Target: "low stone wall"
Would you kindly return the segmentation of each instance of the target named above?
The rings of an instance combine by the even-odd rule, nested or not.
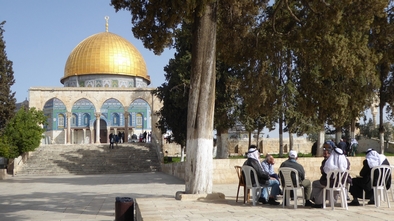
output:
[[[231,138],[226,140],[228,149],[228,153],[233,156],[236,155],[242,156],[248,150],[249,142],[247,138],[231,139]],[[279,153],[279,138],[260,138],[259,142],[259,146],[261,153],[265,154],[270,153],[270,154],[275,153],[275,154]],[[300,153],[311,153],[312,142],[303,137],[293,137],[293,149]],[[365,152],[368,148],[372,148],[380,152],[380,143],[379,139],[372,139],[361,137],[358,141],[358,152]],[[181,151],[180,145],[173,143],[167,143],[163,141],[162,150],[164,154],[166,150],[168,156],[181,156],[180,150]],[[283,147],[284,153],[288,153],[289,149],[289,138],[287,137],[283,139]],[[385,144],[385,152],[394,153],[394,143],[390,142],[389,145]],[[256,144],[256,139],[252,139],[252,144]]]
[[[213,159],[213,184],[225,184],[238,183],[238,178],[234,166],[242,166],[246,159]],[[322,158],[316,157],[306,157],[302,158],[298,158],[298,162],[303,165],[306,173],[306,178],[311,180],[311,181],[319,179],[321,175],[320,171],[320,167]],[[179,163],[161,164],[162,172],[175,176],[185,181],[185,162]],[[362,167],[362,163],[365,157],[349,157],[349,159],[351,166],[350,170],[353,177],[359,174]],[[275,158],[275,171],[277,172],[280,165],[287,158]],[[394,163],[394,157],[392,156],[387,158],[389,162]]]
[[[249,146],[249,142],[248,138],[242,138],[238,139],[226,139],[228,150],[229,155],[237,155],[242,156],[247,151]],[[270,153],[279,153],[279,138],[261,138],[258,142],[261,153],[265,154]],[[313,143],[305,138],[301,137],[297,137],[292,139],[294,144],[293,149],[301,153],[310,153]],[[181,148],[179,144],[173,143],[167,143],[163,141],[163,145],[162,150],[164,154],[167,150],[167,156],[181,156]],[[289,149],[289,138],[283,139],[284,153],[288,153]],[[256,144],[257,140],[252,138],[252,144]]]

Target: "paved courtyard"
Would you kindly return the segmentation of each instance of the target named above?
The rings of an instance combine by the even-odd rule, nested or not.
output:
[[[329,207],[325,210],[321,209],[305,208],[300,205],[297,210],[280,206],[258,205],[254,207],[250,204],[236,203],[235,199],[237,184],[228,184],[214,185],[214,191],[225,194],[226,200],[190,200],[180,201],[174,199],[175,193],[184,190],[184,182],[174,177],[160,172],[144,173],[77,176],[72,175],[62,176],[21,176],[9,177],[5,180],[0,180],[0,221],[36,220],[115,220],[115,197],[130,197],[135,198],[140,209],[144,221],[169,220],[251,220],[356,220],[394,220],[394,208],[389,208],[384,203],[379,209],[372,205],[356,207],[349,207],[348,211],[337,206],[333,212]]]

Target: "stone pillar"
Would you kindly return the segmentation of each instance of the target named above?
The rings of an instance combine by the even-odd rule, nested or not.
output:
[[[100,112],[96,112],[95,114],[96,120],[96,139],[95,143],[98,144],[102,143],[100,141],[100,118],[101,114]]]
[[[125,123],[125,131],[124,142],[126,142],[127,144],[128,140],[129,130],[128,126],[129,120],[129,112],[125,111],[124,113]]]
[[[72,114],[71,112],[67,112],[66,114],[67,118],[67,135],[66,144],[70,144],[71,142],[71,120]]]
[[[86,144],[86,129],[83,129],[83,144]]]
[[[90,127],[90,144],[93,144],[94,142],[94,127]]]
[[[75,130],[73,129],[71,129],[71,144],[75,144]]]
[[[111,131],[110,127],[107,127],[107,144],[111,143],[110,142],[109,136]]]
[[[65,128],[64,131],[64,144],[67,144],[67,128]]]

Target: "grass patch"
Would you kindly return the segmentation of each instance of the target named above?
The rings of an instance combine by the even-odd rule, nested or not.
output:
[[[174,163],[181,162],[181,157],[164,157],[164,164],[170,163]]]

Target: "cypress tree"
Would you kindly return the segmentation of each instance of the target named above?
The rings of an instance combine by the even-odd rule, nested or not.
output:
[[[4,29],[3,28],[5,21],[0,23],[0,134],[3,131],[9,119],[11,119],[15,114],[16,105],[15,92],[12,92],[11,89],[12,85],[15,83],[14,74],[12,66],[13,65],[12,61],[8,60],[5,48],[6,48],[3,38]]]

